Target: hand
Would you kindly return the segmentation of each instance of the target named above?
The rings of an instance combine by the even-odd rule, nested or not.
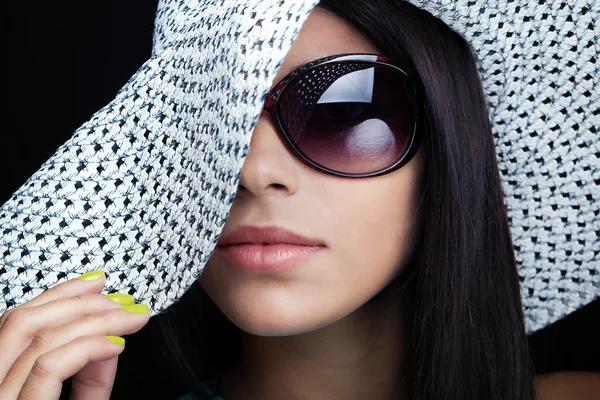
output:
[[[126,305],[134,302],[133,296],[120,294],[112,295],[99,294],[105,284],[104,272],[98,271],[59,284],[27,302],[5,312],[0,318],[0,400],[59,399],[63,381],[73,376],[71,398],[91,400],[109,399],[117,369],[118,356],[124,349],[124,339],[118,336],[104,336],[130,334],[139,331],[149,320],[148,306],[141,304]]]

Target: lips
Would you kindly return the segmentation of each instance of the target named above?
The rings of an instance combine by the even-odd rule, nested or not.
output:
[[[319,240],[307,238],[293,232],[277,227],[258,227],[246,226],[235,230],[232,232],[221,237],[216,246],[228,246],[238,244],[289,244],[303,246],[322,246],[325,244]]]
[[[305,237],[278,227],[242,227],[220,238],[215,252],[220,254],[234,266],[240,269],[250,271],[278,271],[289,268],[298,264],[324,248],[324,243],[318,240]]]

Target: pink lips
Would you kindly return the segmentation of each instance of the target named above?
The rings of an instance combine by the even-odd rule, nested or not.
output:
[[[277,227],[262,228],[258,227],[243,227],[221,237],[215,250],[239,269],[254,271],[278,271],[292,266],[309,257],[325,247],[323,243],[317,240],[307,238]]]

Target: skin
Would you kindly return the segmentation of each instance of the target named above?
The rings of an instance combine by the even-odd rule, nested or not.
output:
[[[86,281],[75,279],[60,283],[35,298],[4,313],[0,317],[0,399],[58,399],[61,393],[63,380],[73,376],[70,399],[77,400],[84,399],[109,400],[117,369],[118,355],[122,353],[124,346],[105,340],[104,335],[121,336],[137,332],[151,319],[147,309],[141,314],[126,311],[122,305],[132,303],[134,299],[118,303],[110,300],[108,296],[98,293],[104,288],[105,278],[103,273],[97,280]]]
[[[399,289],[393,279],[405,268],[413,251],[421,220],[418,209],[424,165],[424,153],[421,149],[405,167],[386,175],[364,179],[344,179],[321,173],[305,165],[285,146],[268,114],[263,112],[253,134],[250,151],[243,167],[238,192],[222,234],[226,234],[243,225],[266,226],[276,225],[324,242],[327,247],[290,269],[277,272],[248,272],[237,269],[216,253],[209,260],[198,282],[227,317],[244,332],[241,359],[224,377],[220,393],[226,400],[247,399],[280,399],[283,392],[287,399],[338,399],[355,398],[386,399],[403,397],[405,388],[400,382],[406,368],[406,351],[409,335],[407,304],[411,291]],[[273,82],[273,86],[296,66],[327,55],[356,52],[382,54],[369,40],[334,14],[317,7],[307,19]]]
[[[600,373],[596,372],[580,371],[564,371],[562,372],[555,372],[541,375],[537,377],[535,383],[536,393],[539,400],[593,400],[597,399],[600,392]]]

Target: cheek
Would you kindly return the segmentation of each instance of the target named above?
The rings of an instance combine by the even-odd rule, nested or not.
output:
[[[400,170],[383,176],[350,182],[345,180],[337,181],[338,187],[331,186],[327,195],[334,198],[336,192],[345,194],[336,201],[337,206],[330,211],[337,224],[336,246],[340,251],[339,257],[344,259],[347,264],[354,266],[348,271],[355,274],[354,279],[362,279],[370,283],[375,290],[381,289],[399,273],[410,260],[422,228],[422,219],[419,207],[422,200],[422,190],[424,174],[424,155],[421,149],[411,162]]]
[[[420,219],[416,210],[418,198],[405,181],[404,184],[375,186],[356,193],[338,212],[337,218],[345,222],[340,227],[340,235],[336,242],[336,257],[345,270],[344,276],[345,283],[355,291],[359,297],[368,299],[379,292],[401,272],[410,259],[418,237]],[[350,214],[351,218],[342,218]]]

